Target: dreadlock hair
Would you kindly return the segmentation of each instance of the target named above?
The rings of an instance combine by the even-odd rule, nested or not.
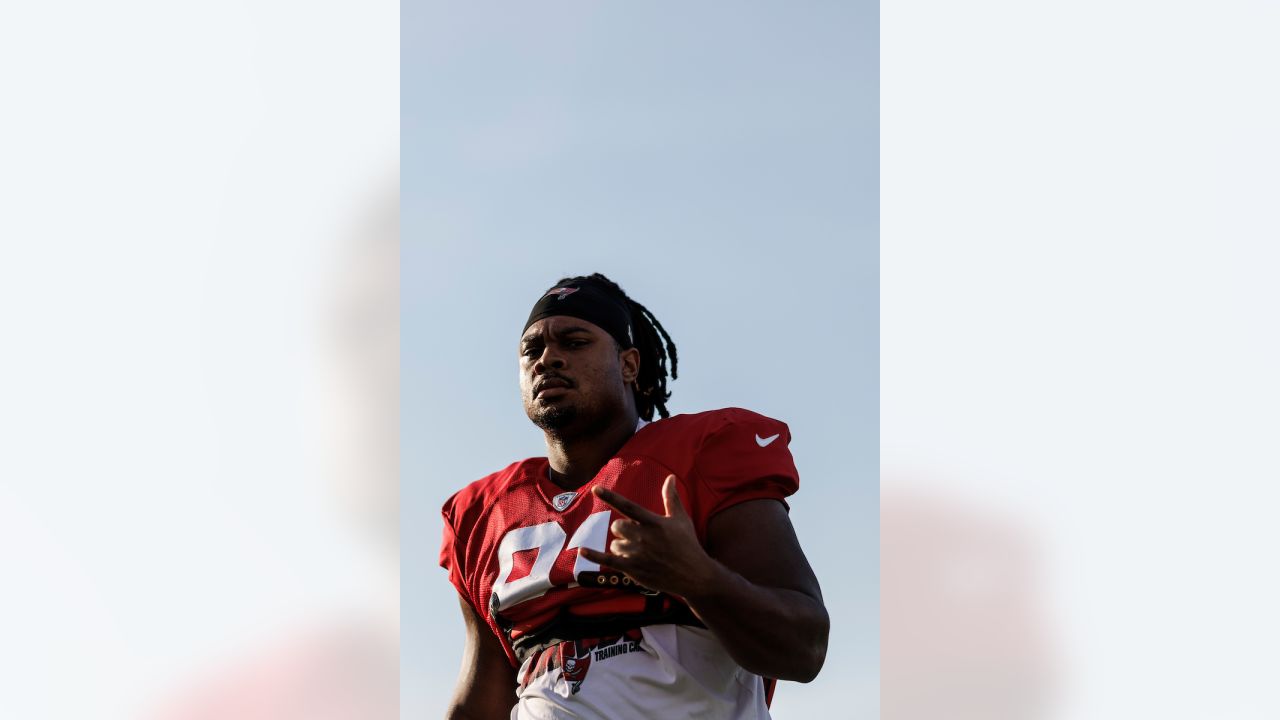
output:
[[[670,379],[677,379],[677,352],[675,344],[663,326],[649,310],[628,296],[622,288],[603,274],[594,273],[588,276],[565,277],[556,282],[556,287],[589,281],[603,286],[619,300],[630,312],[634,335],[634,345],[641,355],[639,371],[633,391],[638,414],[647,421],[653,421],[655,410],[663,419],[670,416],[666,403],[672,394],[667,390],[668,372],[667,365],[670,361]]]

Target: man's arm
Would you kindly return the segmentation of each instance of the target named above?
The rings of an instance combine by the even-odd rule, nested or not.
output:
[[[497,637],[466,600],[460,597],[467,637],[461,670],[450,706],[446,715],[447,720],[509,720],[512,707],[517,703],[515,674]]]
[[[817,580],[801,548],[785,507],[775,499],[750,500],[725,509],[711,518],[707,533],[707,553],[714,561],[709,579],[685,599],[696,614],[712,630],[742,667],[767,677],[804,682],[813,681],[824,663],[830,623]]]
[[[706,551],[698,542],[693,524],[676,493],[674,476],[669,476],[663,488],[666,515],[658,515],[609,490],[595,488],[596,495],[630,519],[616,520],[611,527],[617,538],[606,553],[583,548],[578,551],[586,558],[625,573],[642,586],[680,596],[721,641],[735,661],[749,671],[768,677],[806,682],[815,678],[825,659],[829,629],[829,619],[817,581],[799,545],[785,508],[774,500],[752,500],[728,508],[712,517],[708,527]]]

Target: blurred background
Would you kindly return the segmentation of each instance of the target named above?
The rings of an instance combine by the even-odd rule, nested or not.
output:
[[[394,718],[397,698],[398,543],[396,519],[398,372],[398,7],[395,3],[203,2],[171,4],[125,0],[119,3],[4,4],[0,17],[0,327],[5,328],[0,367],[0,564],[5,570],[0,617],[0,716],[7,718]]]
[[[1280,16],[1276,3],[1236,0],[1210,4],[1131,0],[1061,4],[907,0],[884,4],[882,59],[881,461],[882,465],[882,717],[898,720],[949,718],[1260,718],[1280,716],[1280,701],[1270,677],[1280,630],[1275,562],[1280,384],[1279,284],[1280,96],[1273,90]]]
[[[464,633],[455,591],[437,566],[443,501],[464,485],[521,458],[545,454],[541,433],[525,417],[519,400],[516,344],[530,306],[560,276],[603,272],[656,314],[678,344],[679,372],[669,406],[675,414],[739,405],[789,422],[802,487],[791,503],[793,523],[822,584],[834,628],[826,668],[812,684],[781,683],[773,704],[776,718],[826,717],[837,704],[848,718],[875,718],[877,711],[877,349],[878,23],[875,3],[713,3],[406,4],[402,10],[403,129],[402,700],[405,717],[440,717],[458,672]]]

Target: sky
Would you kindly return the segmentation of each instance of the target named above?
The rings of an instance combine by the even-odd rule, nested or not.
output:
[[[401,388],[402,712],[415,718],[440,715],[456,677],[464,639],[456,594],[437,564],[443,500],[463,485],[521,458],[545,454],[541,435],[522,414],[517,385],[516,344],[523,319],[540,293],[560,276],[604,272],[657,315],[678,344],[680,377],[670,385],[674,414],[739,405],[788,422],[802,487],[791,503],[793,523],[820,580],[833,623],[825,671],[811,685],[783,684],[773,707],[777,718],[799,718],[843,702],[854,718],[876,716],[878,691],[878,11],[875,3],[860,3],[579,5],[405,4],[402,8],[402,347]]]

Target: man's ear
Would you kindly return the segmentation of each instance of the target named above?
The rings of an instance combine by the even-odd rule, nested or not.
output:
[[[629,384],[635,381],[638,377],[640,365],[640,352],[635,348],[629,348],[621,351],[619,356],[621,369],[621,373],[624,383]]]

